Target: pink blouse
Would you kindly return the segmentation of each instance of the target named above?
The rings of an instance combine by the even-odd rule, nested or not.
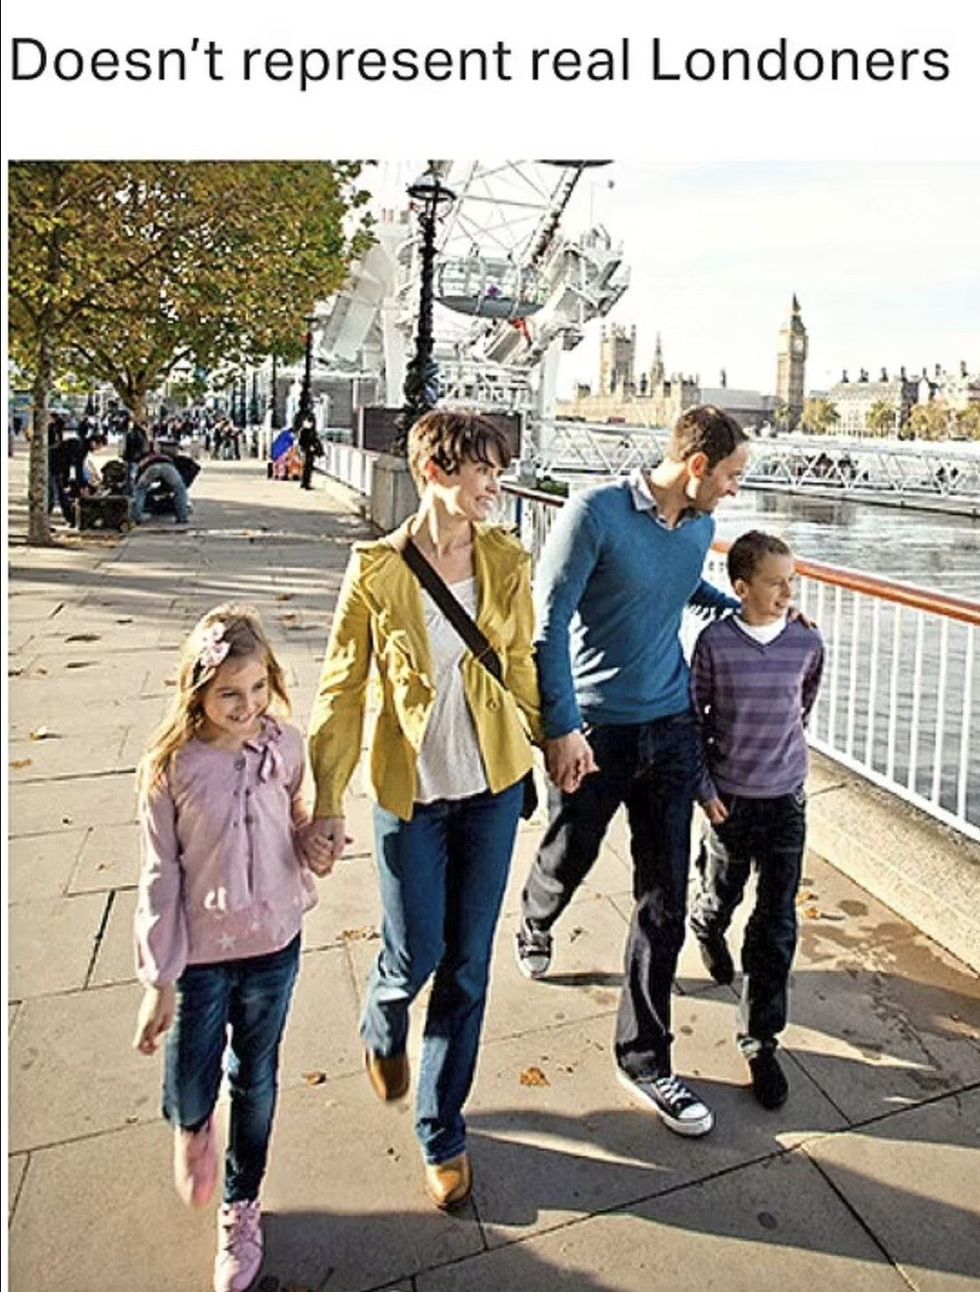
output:
[[[138,978],[145,986],[175,983],[187,965],[230,961],[273,952],[287,945],[299,931],[303,914],[317,903],[314,880],[294,850],[294,829],[310,818],[301,794],[306,743],[297,729],[265,716],[260,733],[236,754],[193,739],[172,758],[164,787],[151,794],[142,825],[143,857],[135,921]]]

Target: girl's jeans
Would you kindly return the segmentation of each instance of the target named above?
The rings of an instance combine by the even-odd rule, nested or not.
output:
[[[461,1110],[473,1080],[485,1004],[492,945],[506,882],[523,798],[521,782],[495,795],[487,791],[461,800],[416,804],[410,823],[375,806],[375,833],[383,912],[382,945],[370,980],[360,1032],[369,1051],[385,1058],[405,1053],[409,1005],[430,976],[435,974],[426,1020],[417,1090],[417,1132],[426,1161],[436,1165],[464,1152],[467,1138]]]
[[[177,983],[177,1017],[166,1040],[163,1115],[173,1126],[196,1131],[211,1116],[218,1096],[227,1041],[227,1074],[230,1093],[230,1129],[225,1161],[224,1202],[229,1203],[257,1199],[265,1169],[278,1086],[278,1055],[299,964],[300,935],[284,948],[270,954],[233,961],[188,966]]]

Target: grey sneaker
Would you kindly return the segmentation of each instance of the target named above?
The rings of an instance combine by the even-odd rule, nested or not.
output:
[[[642,1099],[656,1110],[667,1127],[678,1134],[695,1137],[707,1134],[713,1127],[713,1114],[684,1083],[674,1076],[667,1076],[656,1078],[631,1077],[617,1066],[617,1073],[620,1083],[634,1095]]]
[[[553,940],[550,933],[533,930],[523,920],[515,938],[515,953],[518,967],[523,976],[529,979],[538,979],[547,974],[551,964]]]

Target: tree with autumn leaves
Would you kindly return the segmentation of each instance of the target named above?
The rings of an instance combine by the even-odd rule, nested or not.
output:
[[[368,195],[358,184],[362,166],[356,162],[13,162],[8,170],[10,356],[31,379],[34,417],[29,474],[29,542],[50,541],[47,507],[47,427],[50,396],[56,377],[67,368],[84,380],[109,383],[138,420],[145,420],[148,397],[180,362],[205,370],[259,361],[270,353],[290,362],[302,352],[304,320],[316,302],[341,288],[351,263],[370,243]]]

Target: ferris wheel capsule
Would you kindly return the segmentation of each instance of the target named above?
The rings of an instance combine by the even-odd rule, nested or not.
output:
[[[456,312],[472,316],[511,320],[525,318],[537,312],[545,303],[546,289],[538,273],[532,269],[520,266],[508,259],[472,255],[444,260],[436,270],[435,295],[440,304]]]

